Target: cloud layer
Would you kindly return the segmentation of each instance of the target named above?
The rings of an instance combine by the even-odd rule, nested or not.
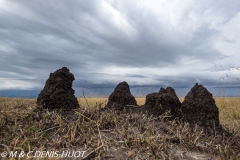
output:
[[[12,0],[0,0],[0,88],[1,89],[21,89],[42,88],[50,73],[64,66],[68,67],[75,76],[74,86],[79,87],[87,86],[91,87],[110,86],[125,80],[132,85],[153,85],[191,86],[197,82],[210,86],[219,85],[239,85],[240,76],[239,63],[240,55],[239,51],[240,41],[240,1],[232,0],[227,1],[221,0],[216,1],[210,0],[204,0],[198,3],[188,0],[179,1],[175,0],[163,0],[159,1],[151,0],[142,0],[138,1],[130,0],[115,1],[111,0],[67,1],[48,1],[28,0],[24,1]]]

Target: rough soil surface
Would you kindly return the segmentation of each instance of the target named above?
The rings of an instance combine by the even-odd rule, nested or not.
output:
[[[170,111],[170,113],[173,117],[174,118],[179,118],[181,117],[181,113],[180,111],[181,107],[181,103],[172,87],[168,87],[165,89],[163,88],[162,87],[158,93],[153,93],[146,96],[146,101],[144,106],[145,108],[149,113],[157,116],[162,114],[168,111]]]
[[[107,102],[106,108],[114,108],[118,110],[121,110],[128,105],[137,105],[137,103],[134,96],[131,94],[130,89],[130,88],[127,82],[124,81],[124,82],[119,83],[111,94],[108,99],[108,104]]]
[[[185,98],[182,104],[182,112],[185,120],[191,124],[193,125],[198,124],[198,125],[208,129],[210,132],[216,129],[213,128],[218,128],[220,127],[219,118],[219,112],[212,95],[206,88],[201,85],[196,84],[190,91]]]
[[[180,111],[181,107],[181,103],[174,90],[172,87],[167,87],[165,90],[163,89],[160,90],[159,95],[157,101],[157,106],[161,106],[162,108],[162,112],[165,113],[166,111],[170,111],[170,114],[174,116],[172,117],[179,117],[179,118],[181,117],[181,113]]]
[[[147,95],[146,94],[146,98],[145,105],[150,107],[154,107],[156,105],[157,97],[158,93],[151,93]]]
[[[72,88],[72,83],[74,79],[75,79],[73,74],[71,73],[67,67],[62,67],[62,68],[58,70],[53,73],[50,73],[50,75],[43,89],[40,93],[37,99],[37,104],[42,106],[43,108],[54,109],[62,109],[66,110],[70,109],[79,108],[79,105],[77,99],[74,94],[75,91]]]

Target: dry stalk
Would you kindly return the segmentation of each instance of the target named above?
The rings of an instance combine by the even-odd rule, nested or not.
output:
[[[104,146],[102,145],[92,151],[83,158],[84,159],[88,159],[88,158],[90,155],[98,150]]]
[[[82,89],[82,93],[88,107],[90,108],[90,107],[84,93],[84,89]]]

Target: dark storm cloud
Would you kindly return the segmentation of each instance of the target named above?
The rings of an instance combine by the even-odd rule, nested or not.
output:
[[[128,74],[124,76],[129,77],[143,78],[146,78],[147,76],[135,74]]]
[[[190,61],[195,60],[199,62],[209,63],[216,59],[224,59],[229,55],[224,55],[212,46],[213,41],[220,33],[219,29],[214,28],[212,22],[207,18],[213,19],[221,14],[224,19],[215,24],[221,26],[229,22],[239,11],[240,2],[234,1],[219,1],[213,5],[213,1],[201,1],[198,5],[194,5],[184,10],[179,14],[173,13],[173,21],[171,23],[171,18],[162,14],[156,14],[157,10],[146,9],[144,5],[139,5],[134,1],[79,1],[75,0],[69,1],[45,1],[29,0],[25,1],[11,0],[3,0],[0,4],[5,6],[0,6],[0,66],[2,73],[1,77],[5,78],[22,79],[22,77],[38,84],[43,84],[44,80],[48,78],[49,73],[66,65],[76,77],[75,86],[111,86],[116,83],[111,81],[109,77],[118,77],[118,72],[106,74],[106,67],[113,67],[143,68],[147,67],[158,68],[170,68],[184,65],[185,58]],[[149,77],[149,75],[134,73],[129,73],[121,77],[126,78],[144,79]],[[155,76],[155,80],[161,85],[167,84],[175,76],[159,79]],[[175,81],[181,86],[186,86],[192,78],[190,74],[180,81]],[[207,17],[199,22],[193,22],[195,14],[199,15],[207,13]],[[212,70],[218,71],[221,68],[212,68]],[[230,42],[229,37],[224,40]],[[193,13],[193,19],[189,18]],[[236,42],[231,39],[231,43]],[[174,23],[177,18],[178,22]]]

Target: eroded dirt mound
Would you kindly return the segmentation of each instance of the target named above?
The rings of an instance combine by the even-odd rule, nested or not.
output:
[[[154,107],[156,104],[157,97],[158,93],[151,93],[147,95],[146,94],[146,98],[145,105],[150,107]]]
[[[201,85],[200,85],[196,84],[190,91],[185,98],[182,104],[182,112],[185,120],[188,122],[193,125],[197,124],[207,129],[211,132],[216,128],[220,127],[219,120],[219,112],[212,95],[206,88]]]
[[[79,106],[77,99],[74,94],[75,91],[72,88],[72,83],[74,79],[75,79],[73,74],[71,73],[67,67],[62,67],[62,68],[58,70],[53,73],[50,73],[48,80],[47,80],[43,89],[40,93],[37,99],[37,104],[42,106],[43,108],[54,109],[71,109],[78,108]]]
[[[157,103],[158,107],[161,107],[163,113],[167,111],[170,111],[170,113],[173,117],[178,118],[182,117],[181,116],[181,112],[180,111],[181,107],[181,103],[174,90],[172,87],[168,87],[164,90],[165,89],[160,90],[159,97],[158,95]]]
[[[159,92],[157,93],[148,94],[146,97],[145,108],[149,113],[157,116],[162,114],[168,111],[170,111],[170,113],[173,117],[174,118],[179,118],[181,117],[181,113],[180,111],[181,107],[181,103],[178,98],[173,88],[171,87],[167,87],[166,89],[162,88],[161,88]]]
[[[130,89],[128,83],[124,81],[124,82],[119,83],[111,94],[108,99],[108,104],[107,102],[106,108],[114,108],[118,110],[121,110],[128,105],[137,105],[137,103],[134,96],[131,94]]]

